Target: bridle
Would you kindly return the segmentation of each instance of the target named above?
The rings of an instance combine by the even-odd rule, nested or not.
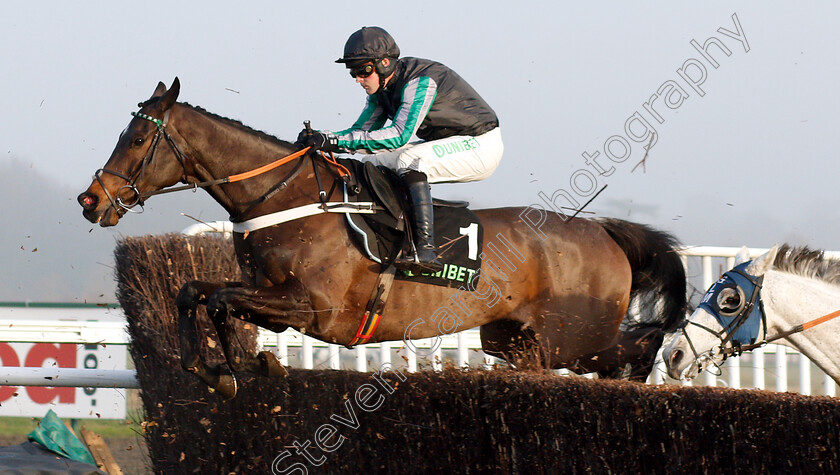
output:
[[[751,275],[742,269],[749,263],[745,263],[727,272],[710,288],[700,305],[715,317],[723,328],[718,331],[696,322],[686,319],[678,328],[682,333],[691,349],[698,367],[703,369],[704,363],[708,362],[717,369],[716,376],[721,374],[720,364],[729,356],[739,356],[744,351],[753,349],[765,344],[769,341],[765,338],[759,343],[755,344],[759,331],[763,332],[766,338],[766,316],[760,294],[764,279],[764,275],[757,277]],[[743,286],[745,278],[747,285],[752,285],[752,291],[748,300],[742,301],[740,310],[734,315],[721,315],[721,310],[714,300],[728,280],[732,280],[739,289]],[[686,325],[692,325],[702,329],[716,337],[721,342],[707,351],[699,354],[685,329]],[[751,341],[747,342],[735,339],[736,335]],[[760,316],[760,320],[755,322],[750,321]],[[744,328],[749,323],[753,328]],[[747,330],[738,335],[739,330]],[[718,363],[718,357],[722,357]],[[717,290],[718,285],[722,287]],[[738,280],[742,281],[739,285]]]
[[[695,358],[695,364],[702,369],[706,361],[716,368],[717,372],[712,374],[720,375],[721,370],[720,365],[728,356],[740,356],[743,352],[762,347],[775,341],[803,331],[840,316],[840,310],[832,312],[768,337],[765,310],[760,294],[764,279],[764,273],[757,278],[744,271],[749,261],[725,273],[723,277],[710,288],[700,305],[715,317],[721,324],[722,330],[718,331],[687,319],[678,328],[682,333],[689,345]],[[716,290],[716,286],[724,286],[729,279],[734,280],[739,287],[744,285],[744,280],[753,287],[750,297],[728,325],[724,319],[732,316],[722,316],[714,298],[723,288]],[[685,328],[688,325],[694,325],[714,335],[720,340],[720,344],[703,353],[698,353]],[[756,328],[749,328],[739,335],[738,331],[748,325],[752,327],[758,324]],[[753,323],[754,315],[760,315],[760,320]],[[736,335],[750,342],[745,344],[741,339],[735,339]],[[759,331],[763,332],[763,339],[758,339]],[[716,361],[720,357],[720,362]]]
[[[94,174],[94,178],[100,186],[114,208],[130,212],[138,212],[131,209],[140,204],[141,209],[138,213],[143,211],[144,199],[151,195],[147,193],[141,193],[135,184],[144,176],[147,166],[153,160],[162,136],[170,147],[183,169],[182,181],[186,181],[186,157],[167,131],[166,126],[169,118],[170,110],[166,110],[163,120],[158,119],[140,112],[131,112],[132,116],[147,120],[155,124],[157,129],[150,146],[137,168],[134,172],[127,174],[105,168],[98,169]],[[119,188],[115,196],[111,196],[102,180],[102,174],[108,174],[116,176],[126,181],[126,184]],[[130,189],[133,195],[133,200],[127,203],[119,196],[124,189]]]

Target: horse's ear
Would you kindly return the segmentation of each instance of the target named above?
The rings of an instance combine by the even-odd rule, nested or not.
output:
[[[163,95],[160,100],[161,107],[164,111],[169,109],[176,101],[178,97],[180,89],[180,84],[179,80],[176,76],[174,80],[170,87]]]
[[[750,260],[750,254],[749,250],[746,246],[742,246],[736,254],[735,257],[735,266],[742,264]]]
[[[753,260],[751,264],[746,267],[746,272],[754,276],[759,276],[763,275],[772,268],[774,262],[778,251],[778,245],[774,245],[768,252]]]
[[[163,82],[159,82],[155,90],[150,98],[151,99],[162,96],[166,91],[167,90],[165,85]]]

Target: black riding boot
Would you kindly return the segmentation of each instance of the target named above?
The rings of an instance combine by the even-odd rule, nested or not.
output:
[[[434,273],[439,271],[444,267],[437,257],[437,252],[433,232],[434,224],[432,200],[429,186],[425,174],[412,171],[403,175],[409,192],[412,208],[412,214],[414,226],[413,231],[416,254],[413,259],[404,257],[396,260],[394,264],[397,268],[410,271],[415,274],[424,273]]]

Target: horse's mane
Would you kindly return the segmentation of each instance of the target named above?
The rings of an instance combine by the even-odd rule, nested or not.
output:
[[[778,270],[810,278],[818,279],[836,285],[840,285],[840,260],[833,260],[825,257],[822,250],[813,250],[807,247],[792,247],[787,244],[785,244],[780,247],[774,262],[774,267]]]
[[[195,106],[188,103],[178,103],[190,108],[199,113],[220,121],[263,139],[265,139],[282,146],[291,146],[291,143],[261,131],[252,128],[244,124],[240,121],[221,116],[217,114],[208,111],[198,106]]]
[[[184,102],[179,102],[178,104],[185,106],[201,114],[220,121],[260,138],[265,139],[282,146],[292,146],[291,142],[280,139],[275,136],[266,133],[252,128],[244,124],[240,121],[221,116],[211,112],[201,107]],[[155,96],[143,102],[138,103],[138,107],[142,108],[155,102],[159,101],[161,96]]]

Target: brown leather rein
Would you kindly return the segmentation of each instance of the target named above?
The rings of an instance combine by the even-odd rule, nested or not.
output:
[[[131,115],[154,123],[158,129],[149,150],[139,166],[139,170],[132,176],[104,168],[98,169],[93,178],[101,185],[112,205],[116,208],[121,208],[127,211],[139,204],[142,208],[145,199],[156,195],[188,190],[192,190],[241,181],[260,175],[292,161],[304,157],[311,147],[307,147],[252,170],[222,178],[200,182],[195,182],[153,191],[141,192],[136,188],[136,183],[144,174],[147,164],[153,160],[161,137],[167,142],[181,164],[186,176],[186,161],[188,157],[180,149],[166,130],[167,121],[169,115],[167,110],[163,120],[138,112],[131,112]],[[117,192],[113,198],[108,192],[101,180],[102,173],[107,173],[123,179],[128,183],[122,187],[133,191],[135,197],[132,203],[126,203],[121,200]],[[271,191],[272,195],[283,188],[301,172],[304,161],[303,160]],[[327,162],[336,166],[341,167],[334,161],[324,158]],[[341,175],[346,169],[338,171]]]

